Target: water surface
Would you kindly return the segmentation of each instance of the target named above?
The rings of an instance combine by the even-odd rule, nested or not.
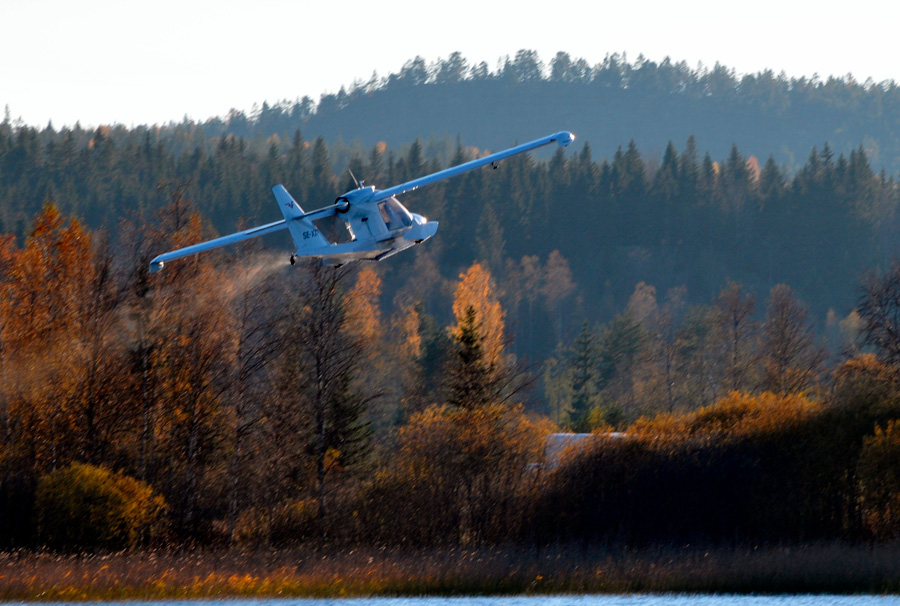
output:
[[[97,606],[900,606],[900,596],[844,596],[822,595],[761,596],[727,595],[641,595],[609,596],[598,596],[458,597],[318,599],[200,600],[104,602]],[[77,606],[90,606],[90,602],[77,604]],[[41,606],[49,606],[53,603],[41,603]],[[67,603],[54,603],[60,606]]]

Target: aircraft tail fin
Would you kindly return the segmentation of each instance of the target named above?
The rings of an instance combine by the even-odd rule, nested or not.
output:
[[[273,191],[282,213],[286,221],[302,217],[304,213],[302,209],[289,193],[284,186],[279,184],[273,187]]]
[[[289,193],[284,186],[279,184],[273,187],[273,192],[284,217],[293,240],[299,254],[307,253],[315,249],[328,246],[328,242],[310,220],[306,218],[302,209]]]

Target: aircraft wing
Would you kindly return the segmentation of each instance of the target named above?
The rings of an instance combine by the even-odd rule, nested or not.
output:
[[[567,146],[576,138],[571,132],[562,131],[500,152],[499,152],[434,173],[408,182],[375,192],[375,201],[382,200],[414,190],[422,186],[430,184],[485,166],[504,159],[525,152],[556,142],[561,146]]]
[[[154,258],[150,264],[150,273],[156,273],[162,269],[165,262],[234,243],[274,232],[283,229],[287,229],[286,220],[280,220],[275,222],[211,240],[162,254]]]

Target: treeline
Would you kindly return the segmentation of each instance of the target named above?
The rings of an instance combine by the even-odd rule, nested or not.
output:
[[[292,101],[265,102],[248,112],[233,110],[227,115],[202,121],[138,126],[134,131],[160,137],[167,150],[177,155],[188,154],[228,135],[262,143],[275,136],[288,141],[299,128],[311,141],[320,136],[335,144],[368,149],[382,141],[398,149],[418,138],[443,145],[457,137],[495,150],[510,145],[510,136],[520,139],[565,128],[590,141],[598,153],[608,156],[626,141],[634,139],[641,149],[658,158],[669,141],[684,141],[692,134],[714,158],[725,157],[732,145],[760,158],[773,154],[778,165],[795,172],[804,162],[810,149],[828,140],[835,152],[847,154],[862,143],[874,166],[895,173],[900,169],[900,91],[896,82],[859,81],[852,76],[792,77],[770,71],[741,75],[724,65],[694,66],[667,58],[659,62],[613,54],[595,65],[561,51],[548,60],[526,48],[491,65],[471,63],[458,52],[429,63],[419,56],[409,61],[396,73],[355,82],[335,93]],[[128,136],[129,128],[112,126],[117,145]],[[82,127],[67,125],[75,132]]]
[[[7,547],[43,544],[58,548],[225,542],[278,543],[289,541],[340,542],[389,537],[391,500],[420,476],[417,425],[432,425],[440,439],[431,446],[440,450],[476,436],[484,450],[468,453],[474,462],[486,454],[496,458],[497,489],[513,487],[539,455],[547,423],[529,419],[516,398],[528,381],[505,350],[503,313],[488,271],[475,263],[459,280],[453,300],[454,324],[443,327],[411,301],[384,318],[379,306],[382,281],[373,267],[333,269],[314,264],[295,269],[264,254],[245,250],[240,260],[214,256],[191,260],[151,277],[147,265],[157,249],[179,246],[207,236],[203,221],[176,189],[155,223],[121,225],[120,255],[114,255],[105,239],[47,205],[38,215],[23,247],[11,236],[2,238],[0,307],[0,544]],[[394,486],[400,462],[414,467]]]
[[[577,340],[548,361],[544,371],[548,395],[558,415],[572,430],[593,431],[589,439],[571,441],[568,450],[552,450],[549,473],[540,481],[527,524],[537,542],[702,544],[706,543],[751,544],[850,539],[888,539],[900,536],[900,519],[896,516],[898,444],[898,366],[900,347],[896,332],[900,267],[896,262],[889,271],[864,279],[856,311],[834,328],[832,338],[840,343],[840,356],[830,358],[811,328],[807,309],[783,283],[770,290],[762,323],[754,319],[755,299],[735,283],[728,284],[708,306],[686,307],[677,288],[659,303],[653,288],[639,283],[626,310],[605,326],[594,328],[586,324]]]
[[[605,325],[592,326],[585,322],[579,335],[567,346],[561,344],[544,365],[544,386],[549,415],[575,431],[590,431],[606,427],[619,429],[645,415],[684,413],[712,405],[731,393],[811,393],[821,388],[823,380],[835,360],[859,353],[863,322],[857,311],[830,327],[829,334],[840,354],[833,359],[812,326],[807,305],[797,299],[791,288],[783,284],[774,287],[764,304],[764,319],[759,322],[756,299],[739,284],[731,282],[707,305],[689,305],[684,298],[684,289],[673,289],[659,302],[654,288],[639,282],[624,312]]]
[[[403,200],[410,208],[442,223],[437,235],[419,256],[402,256],[386,267],[383,303],[427,287],[429,311],[448,321],[436,305],[457,273],[478,259],[484,262],[498,280],[518,355],[543,361],[560,340],[573,338],[583,320],[607,322],[623,308],[639,281],[652,285],[661,293],[684,286],[689,303],[707,303],[732,279],[762,299],[778,283],[787,283],[810,305],[816,327],[823,329],[830,309],[840,319],[852,309],[859,277],[870,268],[884,267],[898,251],[898,192],[894,177],[873,171],[863,147],[837,155],[827,143],[811,150],[806,164],[793,174],[784,172],[771,157],[763,163],[733,147],[726,157],[716,160],[690,137],[680,150],[670,142],[660,160],[642,155],[633,141],[609,158],[595,159],[587,142],[572,156],[559,151],[544,162],[521,156],[502,163],[496,171],[479,171],[409,194]],[[171,153],[160,134],[141,129],[39,130],[6,124],[0,124],[0,229],[23,238],[33,217],[48,199],[93,227],[117,233],[121,217],[140,223],[166,204],[173,189],[181,189],[222,234],[240,225],[277,219],[269,187],[283,182],[307,210],[322,207],[353,186],[346,168],[371,184],[396,184],[482,153],[459,142],[444,147],[416,141],[402,152],[379,144],[368,150],[318,139],[309,143],[297,130],[289,140],[250,141],[229,136],[205,140],[189,153]],[[271,239],[281,249],[285,240]]]
[[[801,395],[765,393],[757,395],[734,392],[708,408],[676,417],[664,416],[631,426],[625,439],[598,435],[580,453],[570,453],[564,465],[546,480],[536,504],[535,535],[539,542],[558,542],[654,544],[761,544],[845,540],[893,539],[898,536],[896,462],[898,444],[895,370],[865,356],[837,368],[833,392],[815,399]]]
[[[264,103],[248,114],[237,112],[201,123],[172,125],[165,130],[175,136],[195,127],[207,137],[231,134],[246,138],[289,137],[299,127],[311,138],[322,136],[331,141],[359,142],[367,148],[382,140],[395,147],[419,138],[461,137],[495,149],[508,145],[510,133],[554,132],[564,127],[591,141],[596,151],[610,156],[621,143],[633,138],[642,149],[660,155],[669,140],[683,141],[693,134],[714,157],[724,157],[733,144],[758,157],[774,153],[777,164],[798,170],[812,147],[828,140],[836,151],[847,154],[862,142],[877,168],[900,171],[900,89],[895,82],[856,81],[853,75],[791,78],[768,70],[754,74],[739,75],[725,65],[694,66],[667,58],[660,62],[612,54],[596,65],[563,52],[544,60],[534,51],[523,49],[491,66],[483,62],[472,65],[460,52],[429,63],[419,56],[407,62],[399,72],[358,81],[336,93],[290,102]]]
[[[587,324],[571,346],[562,346],[545,382],[562,407],[554,420],[525,405],[535,372],[516,363],[496,282],[486,264],[474,263],[458,275],[447,301],[449,324],[427,313],[424,290],[383,310],[380,264],[329,269],[312,263],[294,269],[254,250],[189,259],[151,276],[147,264],[156,251],[197,241],[209,234],[203,220],[177,188],[153,222],[122,223],[116,256],[103,235],[45,205],[22,245],[6,235],[0,248],[0,541],[4,548],[43,545],[65,550],[150,545],[473,545],[570,543],[744,543],[897,537],[900,527],[896,513],[900,344],[896,334],[900,266],[865,281],[842,363],[827,363],[804,306],[784,284],[772,289],[761,325],[754,318],[752,298],[739,284],[731,283],[707,306],[680,313],[676,292],[659,304],[651,287],[640,284],[624,312],[598,331]],[[546,436],[559,426],[594,432],[589,440],[545,458]]]

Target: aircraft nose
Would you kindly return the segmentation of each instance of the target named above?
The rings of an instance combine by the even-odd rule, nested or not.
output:
[[[404,239],[416,242],[417,243],[425,240],[433,236],[436,232],[438,228],[438,221],[427,222],[427,223],[414,226],[407,231],[404,235]]]

